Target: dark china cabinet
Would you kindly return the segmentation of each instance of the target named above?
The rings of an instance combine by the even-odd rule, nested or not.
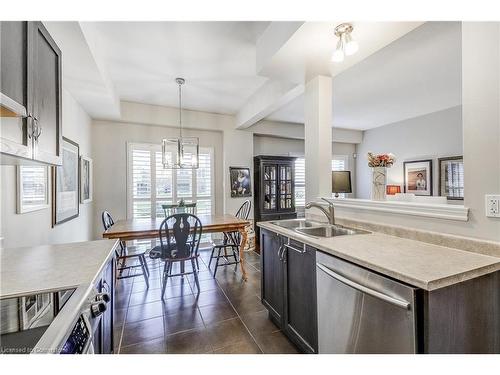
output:
[[[61,51],[41,22],[11,21],[0,21],[0,28],[1,41],[0,46],[0,62],[1,68],[0,91],[0,160],[2,164],[14,164],[38,162],[54,165],[60,165],[62,161],[61,155],[62,135],[62,68]]]
[[[295,157],[273,156],[267,156],[262,155],[254,157],[254,179],[255,183],[254,208],[254,222],[264,221],[296,218],[294,179],[294,171]],[[257,241],[259,238],[259,228],[255,226]]]

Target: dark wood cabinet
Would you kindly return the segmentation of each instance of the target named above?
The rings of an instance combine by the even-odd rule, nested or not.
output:
[[[0,135],[0,152],[4,155],[10,155],[17,158],[32,159],[32,150],[31,127],[31,122],[26,118],[27,108],[32,104],[28,101],[32,98],[28,93],[28,22],[16,21],[0,21],[0,92],[2,100],[0,123],[1,128]],[[5,100],[9,102],[9,108],[16,107],[23,109],[15,112],[5,109],[4,104]],[[18,112],[23,112],[22,117]]]
[[[102,273],[102,274],[97,286],[99,293],[108,293],[111,298],[110,302],[108,302],[106,311],[101,315],[99,324],[94,334],[94,338],[93,343],[95,352],[98,354],[112,354],[114,351],[114,292],[115,266],[115,259],[113,258],[106,266]]]
[[[288,219],[296,218],[294,177],[295,169],[295,157],[273,156],[261,155],[254,157],[254,184],[255,188],[254,201],[254,222]],[[259,228],[255,225],[256,238],[258,242],[259,239]]]
[[[62,95],[61,74],[62,70],[61,51],[41,22],[28,22],[31,41],[29,45],[28,64],[30,68],[28,72],[28,82],[31,87],[32,107],[27,111],[33,115],[33,159],[50,164],[61,164],[61,154],[62,136],[61,115]]]
[[[300,349],[306,353],[317,353],[317,331],[316,274],[316,252],[314,248],[267,230],[261,230],[261,300],[268,310],[270,319],[281,328],[287,337]]]
[[[288,337],[303,351],[307,353],[317,353],[318,332],[317,325],[316,260],[316,251],[314,248],[293,240],[283,239],[283,253],[285,301],[285,306],[283,327]]]
[[[265,230],[261,230],[261,270],[262,274],[261,279],[261,301],[268,310],[271,318],[277,325],[281,325],[283,319],[284,289],[283,285],[284,281],[284,270],[280,256],[281,244],[282,239],[278,234]]]
[[[0,140],[1,160],[3,164],[20,164],[23,160],[34,161],[54,165],[61,165],[62,127],[62,68],[61,51],[41,22],[9,22],[1,21],[0,25],[1,37],[1,75],[2,81],[0,89],[2,100],[13,101],[25,108],[25,117],[10,117],[2,111],[1,123],[2,129]]]

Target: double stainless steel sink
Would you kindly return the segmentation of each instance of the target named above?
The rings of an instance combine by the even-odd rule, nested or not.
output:
[[[289,220],[273,221],[272,224],[288,229],[293,230],[299,233],[313,237],[331,237],[347,235],[366,234],[370,233],[370,232],[358,229],[350,228],[338,225],[333,225],[314,221],[306,219],[291,219]]]

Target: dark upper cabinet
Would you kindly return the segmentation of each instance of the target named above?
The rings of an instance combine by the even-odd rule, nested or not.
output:
[[[40,162],[53,165],[60,165],[62,161],[61,155],[62,135],[62,70],[61,51],[41,22],[5,22],[0,22],[2,38],[1,55],[2,94],[20,104],[26,108],[26,117],[1,117],[2,133],[0,140],[0,148],[2,164],[20,163],[24,159],[34,160]]]
[[[261,301],[268,310],[272,319],[276,324],[280,325],[283,319],[284,292],[283,285],[284,279],[282,263],[280,258],[281,244],[281,238],[278,234],[263,229],[260,234],[261,238]]]
[[[26,117],[27,109],[31,104],[27,101],[32,98],[28,95],[28,63],[28,22],[20,22],[0,21],[0,77],[1,111],[0,124],[1,128],[0,135],[0,152],[4,155],[12,155],[19,158],[32,159],[32,141],[30,137],[31,129],[27,127],[32,125]],[[17,111],[10,110],[18,107]],[[3,105],[8,102],[7,108]]]
[[[254,201],[254,222],[296,218],[294,178],[295,168],[295,157],[269,156],[262,155],[254,157],[254,184],[255,188]],[[259,238],[259,228],[255,226],[256,235],[257,241]]]
[[[261,301],[268,310],[271,320],[280,327],[288,338],[304,353],[317,353],[318,339],[316,288],[316,250],[311,247],[264,229],[260,231],[261,241]]]
[[[61,124],[62,87],[61,82],[61,52],[41,22],[29,22],[31,38],[29,58],[30,64],[34,69],[28,71],[28,80],[33,96],[31,112],[33,117],[34,139],[34,159],[51,164],[60,164],[62,139]]]

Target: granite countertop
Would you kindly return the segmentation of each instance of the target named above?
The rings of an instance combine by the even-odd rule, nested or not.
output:
[[[75,288],[83,284],[93,284],[105,265],[114,255],[115,248],[118,244],[118,240],[99,240],[83,242],[5,249],[0,250],[0,298],[15,297],[28,294],[34,294],[59,290]]]
[[[377,233],[350,235],[327,238],[317,238],[304,235],[268,222],[259,222],[257,226],[310,245],[321,251],[338,257],[425,290],[431,291],[500,270],[500,258],[470,252],[442,246],[434,245],[418,241]]]

